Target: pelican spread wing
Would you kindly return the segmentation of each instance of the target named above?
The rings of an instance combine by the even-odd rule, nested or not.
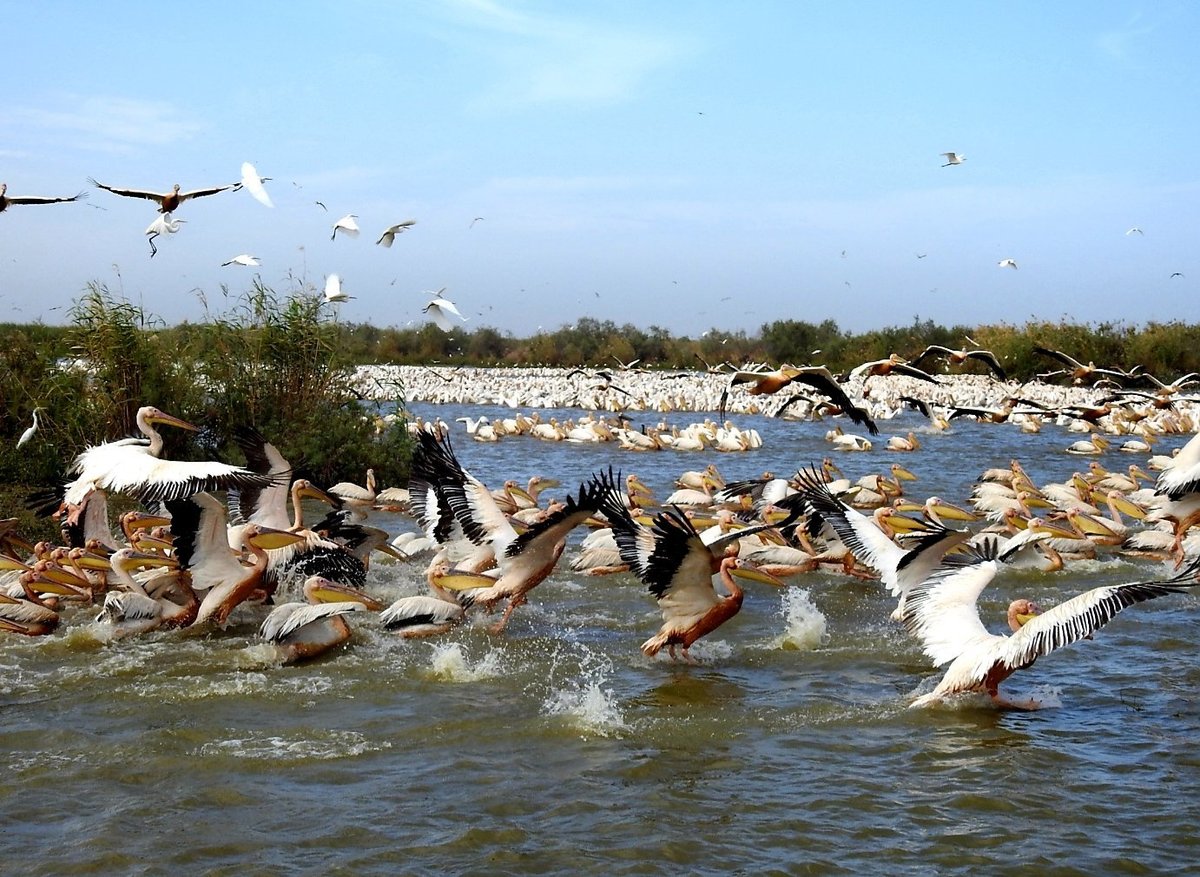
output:
[[[269,642],[281,643],[306,626],[315,622],[357,611],[366,611],[366,606],[361,602],[351,600],[331,603],[308,604],[296,602],[283,604],[275,608],[262,623],[259,633],[261,637]]]

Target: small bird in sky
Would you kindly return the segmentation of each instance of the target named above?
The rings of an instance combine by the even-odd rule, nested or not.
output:
[[[154,239],[163,234],[174,234],[178,232],[181,226],[187,220],[181,219],[174,219],[170,212],[165,212],[154,220],[145,230],[151,250],[151,259],[158,253]]]
[[[252,163],[244,162],[241,167],[241,187],[246,189],[254,198],[265,206],[271,208],[275,207],[263,185],[263,181],[270,179],[260,177]]]
[[[233,265],[237,265],[247,267],[259,267],[260,261],[257,257],[247,254],[240,254],[225,262],[221,263],[222,267]]]
[[[1018,266],[1015,259],[1009,258],[998,261],[997,265],[1000,267],[1005,267],[1017,270]]]
[[[333,226],[333,232],[331,236],[331,240],[336,238],[338,232],[341,231],[344,236],[355,237],[359,235],[360,230],[356,220],[358,215],[352,214],[347,214],[335,222]]]
[[[946,163],[941,166],[946,167],[960,164],[966,160],[965,156],[955,152],[947,152],[940,154],[946,159]]]
[[[339,303],[347,301],[353,298],[343,291],[340,278],[338,274],[334,273],[327,276],[324,288],[324,299],[326,303]]]
[[[448,314],[452,314],[464,322],[468,319],[463,316],[452,301],[442,296],[444,286],[422,310],[427,313],[439,328],[446,332],[452,332],[456,325],[449,319]]]
[[[473,219],[469,225],[470,229],[475,223],[484,219],[482,216],[478,216],[473,218]]]
[[[237,184],[231,184],[181,192],[181,184],[174,184],[172,191],[167,193],[162,193],[145,190],[115,188],[101,183],[89,177],[89,182],[97,187],[121,196],[140,198],[159,202],[159,212],[165,214],[171,213],[175,210],[185,201],[196,198],[208,196],[234,188]]]
[[[416,224],[417,219],[406,219],[385,229],[376,243],[390,249],[396,236],[402,233]]]
[[[1174,272],[1170,275],[1170,279],[1172,279],[1176,277],[1181,277],[1181,278],[1185,276],[1182,272]]]
[[[1143,235],[1144,237],[1144,232],[1140,228],[1135,226],[1128,229],[1125,233],[1126,236],[1134,234]]]
[[[11,197],[6,195],[7,189],[7,183],[0,183],[0,213],[4,212],[10,205],[25,205],[69,202],[84,199],[88,196],[86,192],[82,192],[74,196],[68,197],[15,196]]]

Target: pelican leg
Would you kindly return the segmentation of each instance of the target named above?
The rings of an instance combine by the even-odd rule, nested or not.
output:
[[[514,610],[519,606],[526,602],[526,598],[524,594],[518,594],[510,598],[509,602],[499,622],[490,629],[493,634],[499,634],[504,630]]]

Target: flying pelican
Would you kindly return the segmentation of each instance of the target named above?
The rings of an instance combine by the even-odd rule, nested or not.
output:
[[[945,152],[940,154],[946,159],[946,163],[941,166],[943,167],[959,165],[966,160],[966,157],[956,152]]]
[[[987,367],[999,380],[1004,381],[1007,377],[996,356],[992,351],[979,349],[961,349],[955,350],[939,345],[928,345],[922,353],[910,362],[914,366],[918,366],[927,356],[945,356],[951,365],[960,365],[971,359],[984,363]]]
[[[992,538],[959,557],[949,558],[937,572],[908,593],[903,619],[907,629],[918,638],[936,666],[950,664],[939,685],[930,693],[916,699],[911,706],[925,706],[959,692],[986,692],[998,705],[1021,708],[1036,708],[1036,702],[1012,703],[999,697],[998,686],[1016,671],[1031,666],[1037,658],[1091,635],[1125,608],[1136,603],[1178,592],[1199,584],[1193,580],[1200,568],[1199,558],[1180,575],[1165,581],[1138,582],[1095,588],[1072,598],[1043,613],[1034,602],[1024,599],[1014,600],[1007,609],[1011,636],[990,634],[978,616],[977,599],[1009,554],[1008,548],[1000,550]]]
[[[1125,387],[1140,380],[1140,375],[1134,372],[1117,369],[1096,367],[1092,362],[1085,364],[1066,353],[1041,346],[1035,345],[1032,352],[1057,360],[1067,368],[1036,375],[1042,380],[1064,375],[1070,377],[1075,385],[1096,379],[1109,379]]]
[[[70,471],[76,478],[65,485],[62,503],[69,511],[78,508],[92,491],[99,489],[111,493],[130,493],[145,502],[186,497],[204,490],[227,489],[233,487],[267,487],[272,478],[251,472],[244,468],[216,462],[190,462],[159,459],[163,446],[163,436],[154,428],[154,424],[168,425],[196,432],[198,428],[152,406],[144,406],[137,411],[136,423],[145,438],[127,438],[86,448],[75,460]]]
[[[304,583],[303,592],[308,602],[290,602],[281,604],[274,608],[262,623],[259,630],[260,637],[276,647],[282,664],[290,664],[313,659],[348,641],[352,633],[343,615],[353,612],[380,608],[378,603],[362,592],[318,576],[311,576]]]
[[[1018,265],[1015,259],[1011,258],[1005,258],[997,262],[997,266],[1010,268],[1014,270],[1018,270]]]
[[[864,408],[856,407],[825,366],[812,366],[798,367],[784,364],[778,370],[766,372],[747,370],[734,371],[730,376],[729,383],[723,391],[719,405],[719,419],[723,420],[729,390],[738,384],[749,383],[754,385],[747,391],[752,395],[773,394],[793,383],[803,383],[829,399],[854,422],[864,426],[873,434],[878,434],[878,429]]]
[[[339,231],[343,232],[343,236],[356,237],[360,234],[360,230],[356,220],[357,214],[347,214],[336,221],[333,226],[333,231],[331,235],[331,240],[335,239]]]
[[[264,180],[269,179],[260,177],[252,164],[245,161],[241,166],[241,180],[239,186],[246,189],[258,202],[270,208],[275,207],[263,185]]]
[[[32,425],[26,428],[18,439],[16,446],[19,449],[33,438],[39,427],[38,412],[46,410],[41,406],[37,406],[33,409],[32,416]]]
[[[154,241],[159,236],[163,234],[176,234],[187,220],[181,219],[174,219],[171,213],[167,212],[157,217],[145,230],[151,250],[151,258],[157,254],[157,247]]]
[[[493,629],[496,634],[505,628],[514,610],[526,601],[526,594],[550,574],[562,553],[568,533],[598,511],[604,484],[595,476],[580,486],[577,498],[568,494],[563,502],[550,504],[523,532],[518,533],[505,515],[501,512],[487,487],[464,470],[454,455],[448,436],[438,437],[422,431],[420,438],[423,455],[436,472],[436,483],[467,537],[476,545],[489,544],[495,554],[497,566],[487,574],[450,572],[443,576],[430,578],[439,587],[456,590],[468,590],[474,604],[490,611],[500,599],[508,599],[503,615]]]
[[[853,368],[849,373],[849,380],[862,379],[873,376],[884,376],[892,374],[904,375],[937,384],[941,383],[936,377],[922,370],[917,368],[902,357],[893,353],[887,358],[863,363]]]
[[[183,202],[196,198],[208,196],[234,188],[238,184],[233,184],[181,192],[181,187],[179,183],[174,184],[172,191],[167,193],[162,193],[145,190],[123,189],[113,187],[100,183],[93,178],[89,178],[89,182],[93,185],[121,196],[139,198],[155,201],[159,204],[158,213],[169,214],[175,211]]]
[[[220,263],[222,267],[233,265],[248,267],[257,267],[261,265],[260,261],[257,257],[247,254],[240,254],[227,261]]]
[[[13,196],[7,196],[7,183],[0,183],[0,213],[4,212],[11,205],[26,205],[71,202],[86,199],[88,193],[82,192],[70,197]]]
[[[334,273],[327,276],[324,288],[324,299],[325,303],[339,303],[347,301],[355,297],[347,294],[343,291],[340,278],[338,274]]]
[[[452,314],[465,322],[468,318],[463,316],[452,301],[442,296],[444,288],[436,293],[434,298],[423,308],[424,312],[429,314],[438,327],[447,333],[453,331],[456,327],[447,314]]]
[[[390,249],[396,236],[411,228],[418,221],[415,219],[406,219],[385,229],[376,243]]]
[[[658,633],[643,643],[640,649],[648,656],[654,656],[665,646],[674,660],[676,644],[682,646],[682,658],[690,663],[689,648],[700,638],[718,628],[741,610],[744,593],[735,581],[736,577],[782,586],[778,578],[738,561],[738,539],[771,528],[767,525],[744,528],[705,544],[696,528],[680,509],[670,506],[654,516],[652,528],[646,528],[634,520],[616,487],[610,473],[600,481],[603,487],[601,510],[610,522],[622,559],[647,586],[661,609],[664,621]],[[719,574],[728,596],[719,596],[713,586],[712,577]]]

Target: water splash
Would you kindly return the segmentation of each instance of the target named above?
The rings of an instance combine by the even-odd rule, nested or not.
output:
[[[583,731],[607,737],[625,730],[627,725],[613,690],[605,687],[606,678],[582,679],[556,690],[551,691],[543,705],[546,714],[567,719],[571,725]]]
[[[468,682],[499,677],[504,670],[500,652],[491,649],[472,665],[460,643],[436,643],[433,648],[433,652],[428,665],[432,676],[442,680],[456,682]]]
[[[783,595],[780,612],[785,624],[785,629],[771,644],[773,648],[788,650],[812,651],[827,641],[828,637],[826,617],[811,600],[807,590],[800,588],[791,588]]]

